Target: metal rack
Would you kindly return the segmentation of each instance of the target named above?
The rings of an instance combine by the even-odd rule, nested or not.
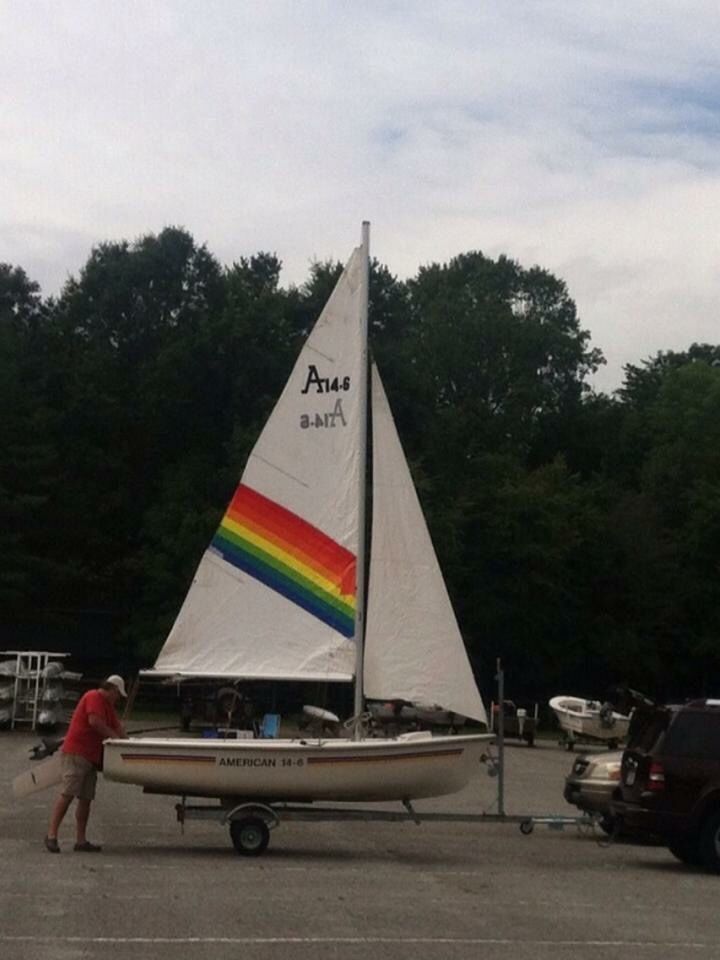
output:
[[[22,724],[28,724],[33,732],[36,729],[40,704],[45,682],[44,671],[49,663],[66,658],[70,654],[45,651],[26,651],[6,650],[0,652],[0,658],[16,658],[13,695],[10,723],[11,730]]]

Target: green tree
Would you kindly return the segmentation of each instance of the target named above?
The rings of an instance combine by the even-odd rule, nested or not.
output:
[[[693,345],[686,353],[659,354],[639,367],[630,366],[615,409],[617,430],[606,435],[605,476],[612,494],[606,505],[604,538],[608,561],[598,582],[605,612],[597,611],[598,637],[604,641],[627,676],[635,675],[636,685],[652,685],[659,696],[678,697],[694,694],[718,669],[717,640],[719,628],[717,587],[720,516],[718,512],[718,423],[720,419],[720,373],[717,347]]]
[[[0,604],[5,614],[23,614],[42,598],[49,571],[43,552],[47,531],[48,516],[45,510],[53,481],[54,455],[49,439],[50,412],[43,401],[41,386],[40,341],[39,333],[43,320],[43,310],[38,285],[30,280],[21,268],[0,263],[0,459],[0,553],[3,559],[0,565]]]
[[[584,378],[603,361],[599,351],[588,347],[589,334],[580,328],[574,305],[563,282],[537,267],[527,270],[503,256],[494,262],[477,252],[458,256],[447,264],[424,267],[409,284],[413,320],[407,333],[414,340],[416,364],[425,390],[429,410],[463,410],[476,441],[486,449],[510,445],[526,451],[539,417],[562,408],[563,404],[582,395]]]
[[[681,618],[666,645],[666,652],[686,661],[680,669],[686,672],[688,659],[717,671],[720,666],[718,639],[720,635],[720,369],[705,361],[699,360],[670,370],[648,411],[647,423],[653,446],[643,468],[642,486],[658,505],[664,524],[675,540],[678,558],[676,591],[680,600]]]
[[[55,308],[53,330],[54,378],[51,391],[58,409],[57,440],[62,443],[63,455],[52,506],[61,533],[54,545],[59,560],[66,558],[62,600],[70,607],[114,609],[120,618],[133,603],[139,580],[136,557],[143,539],[143,516],[157,497],[166,472],[185,457],[188,445],[215,444],[216,384],[208,370],[207,355],[212,346],[211,322],[225,303],[222,270],[204,247],[198,247],[185,231],[170,227],[157,236],[146,236],[132,245],[125,243],[102,244],[92,252],[78,279],[69,280]]]

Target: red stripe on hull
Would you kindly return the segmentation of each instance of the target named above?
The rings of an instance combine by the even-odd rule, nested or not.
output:
[[[122,761],[131,762],[143,762],[147,761],[156,762],[178,762],[185,763],[189,762],[202,763],[215,763],[216,758],[214,756],[210,757],[202,756],[185,756],[179,755],[175,756],[142,754],[138,755],[130,754],[121,754]]]
[[[308,757],[308,764],[346,763],[371,762],[389,762],[401,760],[409,760],[437,758],[462,755],[463,749],[447,749],[449,750],[438,751],[430,753],[426,752],[420,752],[400,755],[392,754],[373,756],[316,757]]]

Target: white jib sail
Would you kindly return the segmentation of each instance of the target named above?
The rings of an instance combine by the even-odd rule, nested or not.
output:
[[[299,356],[289,380],[249,458],[239,486],[215,537],[202,559],[182,609],[155,664],[155,673],[278,679],[349,680],[354,675],[354,609],[356,590],[355,568],[358,545],[358,457],[360,373],[363,345],[361,341],[361,272],[364,267],[362,247],[353,254]]]
[[[364,667],[364,688],[366,697],[373,699],[397,699],[434,705],[487,723],[486,712],[476,685],[468,658],[378,372],[373,364],[372,371],[373,506]]]

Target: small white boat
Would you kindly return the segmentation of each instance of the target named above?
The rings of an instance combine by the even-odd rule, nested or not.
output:
[[[199,566],[180,613],[150,674],[159,677],[263,679],[355,683],[355,734],[353,739],[235,740],[116,739],[105,742],[104,773],[108,779],[137,784],[149,791],[199,796],[283,800],[409,800],[452,793],[465,786],[491,733],[436,737],[426,733],[379,738],[363,736],[364,699],[438,705],[443,711],[487,724],[486,714],[457,624],[377,368],[368,369],[367,331],[368,227],[363,228],[363,244],[355,250],[299,356],[286,387],[250,455],[234,497]],[[372,406],[372,550],[365,550],[365,516],[368,406]]]
[[[564,741],[567,748],[572,751],[575,741],[595,741],[607,743],[609,747],[614,748],[627,736],[630,721],[630,717],[614,711],[610,703],[604,704],[597,700],[589,700],[573,696],[561,695],[552,698],[548,703],[558,720],[564,735]]]
[[[219,798],[249,798],[267,801],[400,801],[451,794],[462,788],[476,769],[487,738],[479,736],[434,737],[428,732],[413,732],[392,739],[370,738],[356,741],[336,738],[330,739],[261,740],[143,739],[110,742],[111,779],[142,784],[147,792]],[[108,771],[108,752],[106,743],[105,775]]]

